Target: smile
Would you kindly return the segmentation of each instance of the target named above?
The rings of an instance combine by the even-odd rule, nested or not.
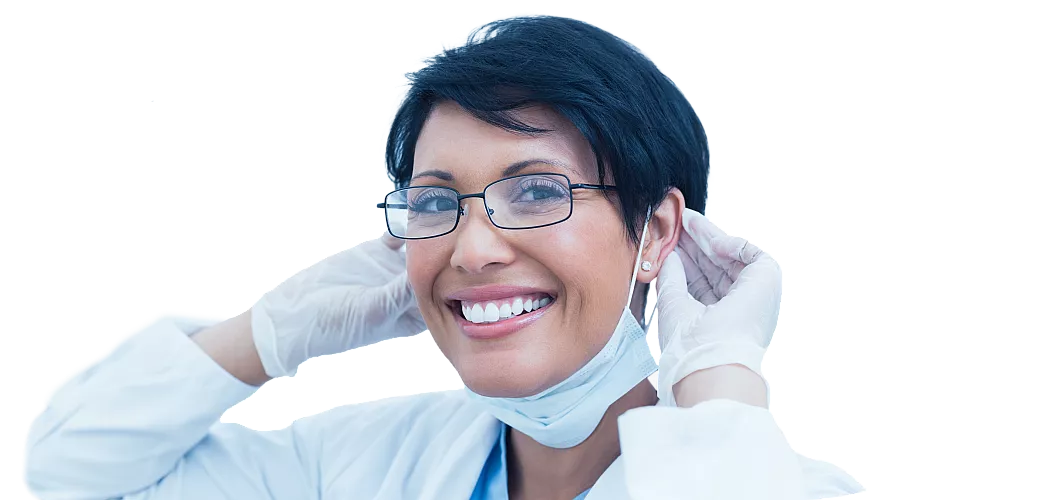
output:
[[[473,324],[494,323],[513,318],[541,309],[549,305],[553,300],[551,296],[543,293],[533,294],[509,297],[501,299],[475,302],[471,301],[460,301],[460,311],[463,318]]]
[[[521,330],[539,320],[555,302],[555,298],[545,293],[526,294],[498,299],[477,301],[465,300],[457,300],[457,304],[449,305],[449,309],[456,318],[456,322],[467,337],[478,339],[488,339],[502,337]]]

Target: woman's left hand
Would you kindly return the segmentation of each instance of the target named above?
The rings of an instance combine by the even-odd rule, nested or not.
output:
[[[736,399],[753,401],[757,380],[759,389],[768,391],[760,374],[760,363],[776,327],[782,290],[780,267],[773,258],[743,238],[728,236],[700,213],[687,209],[683,215],[684,231],[676,248],[663,263],[656,284],[658,293],[660,357],[659,398],[674,403],[676,392],[690,393],[689,401],[678,401],[679,406],[688,406],[702,400],[717,397],[732,397],[731,393],[751,392]],[[761,394],[759,400],[768,404],[767,394]]]

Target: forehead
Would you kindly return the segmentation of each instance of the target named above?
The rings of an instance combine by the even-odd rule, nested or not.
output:
[[[446,101],[435,105],[423,127],[415,148],[413,176],[421,172],[437,170],[447,172],[458,181],[494,181],[505,168],[516,163],[532,160],[545,160],[552,163],[552,167],[542,166],[547,170],[565,173],[574,179],[593,181],[597,176],[595,159],[589,144],[571,122],[549,108],[533,107],[515,111],[515,117],[526,124],[550,131],[537,134],[526,134],[509,131],[482,121],[455,103]]]

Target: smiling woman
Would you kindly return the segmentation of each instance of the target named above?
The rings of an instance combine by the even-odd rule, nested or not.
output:
[[[533,107],[517,111],[515,119],[548,132],[526,133],[506,130],[480,120],[454,102],[444,101],[432,110],[415,146],[415,165],[419,170],[445,172],[451,180],[426,179],[465,192],[485,191],[484,199],[463,199],[464,215],[456,230],[438,237],[407,242],[407,271],[422,313],[439,347],[459,372],[467,386],[479,394],[517,397],[533,395],[565,378],[594,356],[609,338],[625,305],[637,246],[626,236],[617,201],[618,191],[568,190],[571,182],[599,184],[596,160],[587,142],[572,124],[547,108]],[[501,303],[529,293],[549,297],[550,304],[530,314],[491,323],[467,325],[460,302],[467,301],[481,312],[489,308],[496,318]],[[536,189],[553,190],[557,195],[539,195],[546,211],[517,225],[525,230],[505,231],[502,214],[518,210],[495,208],[523,202],[507,202],[511,196],[536,196]],[[682,204],[671,201],[658,213],[656,230],[647,256],[656,262],[662,249],[670,250]],[[517,175],[551,173],[558,175],[504,178],[507,165],[517,165]],[[550,196],[561,197],[552,215]],[[642,274],[643,283],[656,276],[655,270]],[[545,158],[545,162],[521,162],[530,158]]]
[[[388,135],[387,168],[397,187],[381,202],[389,234],[321,261],[282,283],[240,316],[213,326],[161,320],[59,392],[31,431],[27,475],[30,486],[43,498],[336,498],[519,499],[819,498],[862,489],[839,468],[795,454],[771,418],[760,362],[776,326],[780,297],[780,269],[772,258],[744,239],[728,236],[703,217],[709,161],[705,132],[687,100],[649,60],[629,44],[595,27],[566,18],[536,17],[497,21],[475,32],[464,46],[443,52],[417,73]],[[467,388],[334,409],[266,434],[216,422],[221,414],[273,377],[292,376],[304,360],[426,330],[458,373]],[[642,313],[647,288],[655,279],[659,294],[661,360],[659,389],[647,380],[658,368],[649,351]]]
[[[638,226],[647,211],[656,207],[645,257],[657,265],[637,275],[642,287],[658,276],[660,264],[676,243],[682,209],[704,210],[708,164],[707,142],[703,128],[685,97],[646,57],[622,40],[586,24],[564,19],[538,18],[494,22],[474,32],[465,46],[444,52],[411,77],[414,83],[394,121],[387,147],[388,172],[399,186],[435,183],[466,192],[485,190],[484,210],[476,210],[463,227],[433,240],[410,241],[407,246],[409,277],[436,342],[472,391],[491,396],[518,397],[536,394],[578,370],[607,344],[625,306],[641,312],[645,294],[626,290],[635,275],[632,265],[639,243]],[[494,206],[505,198],[491,195],[487,186],[513,174],[555,172],[582,186],[621,185],[624,189],[572,193],[551,220],[537,220],[528,231],[506,231]],[[519,293],[542,293],[551,297],[552,305],[537,313],[473,327],[474,310],[496,319],[500,303]],[[455,314],[456,307],[442,307],[457,293],[493,306],[472,304],[470,316]],[[478,201],[459,199],[464,214]],[[625,304],[629,294],[637,295],[637,304]],[[481,343],[472,333],[489,332]]]

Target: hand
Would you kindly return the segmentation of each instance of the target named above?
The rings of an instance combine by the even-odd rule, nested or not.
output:
[[[728,236],[700,213],[687,209],[683,215],[684,231],[676,248],[663,263],[657,281],[661,354],[658,397],[674,403],[674,385],[694,372],[721,365],[739,364],[760,375],[761,360],[774,332],[778,317],[782,286],[780,267],[773,258],[743,238]]]
[[[353,248],[334,255],[300,272],[263,296],[251,309],[252,335],[266,374],[271,377],[294,375],[300,363],[312,357],[338,353],[391,338],[415,335],[426,329],[405,272],[405,257],[399,250],[404,241],[385,234],[380,238],[362,243]]]

